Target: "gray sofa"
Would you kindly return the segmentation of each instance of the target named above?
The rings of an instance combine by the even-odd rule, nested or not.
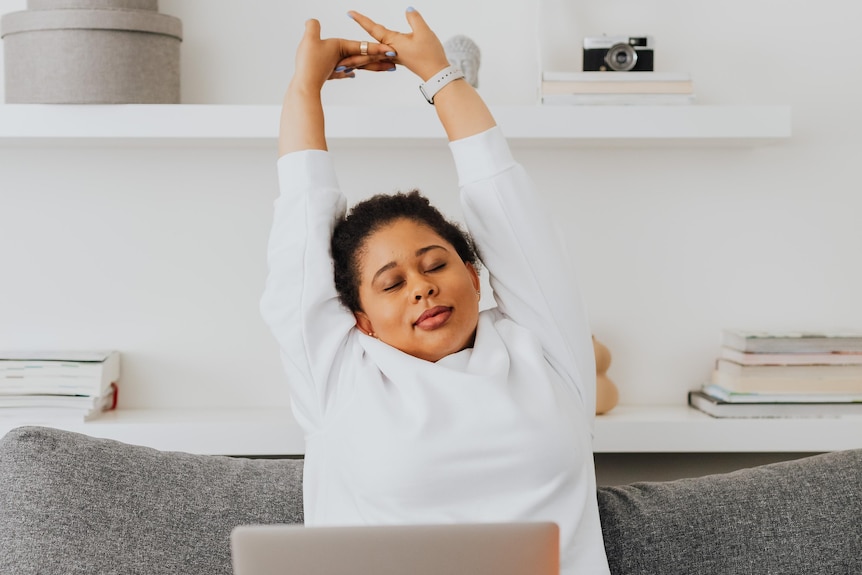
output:
[[[13,430],[0,440],[0,573],[7,575],[134,574],[209,575],[231,573],[228,535],[235,525],[254,523],[302,523],[301,460],[255,460],[164,452],[47,428],[26,427]],[[862,449],[826,454],[719,475],[660,483],[642,483],[597,490],[607,552],[613,574],[664,574],[685,573],[731,574],[862,574]]]

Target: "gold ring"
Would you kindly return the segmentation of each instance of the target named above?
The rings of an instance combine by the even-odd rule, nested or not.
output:
[[[360,44],[360,55],[366,56],[368,53],[368,42],[366,41],[361,41]]]

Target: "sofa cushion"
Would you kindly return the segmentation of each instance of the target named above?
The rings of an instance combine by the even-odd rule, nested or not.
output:
[[[302,523],[302,460],[255,460],[165,452],[48,428],[24,427],[13,430],[0,440],[0,573],[52,575],[88,574],[195,575],[231,574],[229,535],[235,525],[254,523]]]
[[[839,574],[862,573],[862,449],[820,455],[712,476],[668,482],[647,482],[618,487],[600,487],[598,495],[605,544],[612,574],[658,574],[681,573],[730,574]]]

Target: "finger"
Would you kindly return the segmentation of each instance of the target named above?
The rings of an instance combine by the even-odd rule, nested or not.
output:
[[[394,50],[392,47],[385,44],[369,42],[364,42],[366,50],[366,54],[362,54],[363,41],[349,41],[346,42],[348,49],[347,54],[370,56],[394,57],[396,55]]]
[[[355,73],[352,69],[348,69],[344,71],[333,71],[330,75],[328,80],[334,80],[348,78],[355,78]]]
[[[306,38],[313,39],[317,40],[320,39],[320,22],[316,19],[308,19],[305,24],[305,31],[304,33]]]
[[[388,59],[375,59],[371,60],[365,59],[360,62],[353,62],[354,58],[347,58],[339,62],[334,72],[348,73],[354,70],[358,69],[376,71],[387,71],[396,69],[396,64],[392,61]]]
[[[393,63],[391,57],[385,55],[381,56],[364,56],[356,55],[354,56],[348,56],[343,58],[338,62],[337,67],[351,68],[365,67],[372,63],[383,62],[388,62]]]
[[[360,13],[355,11],[349,11],[348,15],[358,23],[370,36],[379,42],[384,42],[384,39],[389,37],[397,32],[392,31],[377,23]]]
[[[396,65],[390,61],[378,61],[376,62],[372,62],[366,65],[359,67],[363,70],[377,72],[396,71]]]
[[[422,31],[430,31],[430,28],[419,12],[412,7],[409,7],[406,12],[406,17],[408,24],[413,32]]]

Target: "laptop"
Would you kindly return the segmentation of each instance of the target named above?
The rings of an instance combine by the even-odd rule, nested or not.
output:
[[[546,575],[559,575],[559,527],[550,522],[513,523],[391,526],[305,527],[301,525],[253,525],[236,527],[231,533],[231,549],[234,575]]]

